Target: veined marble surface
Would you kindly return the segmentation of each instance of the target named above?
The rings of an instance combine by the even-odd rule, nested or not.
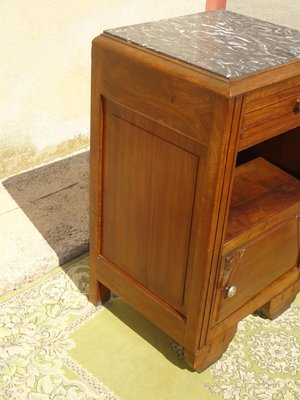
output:
[[[194,14],[163,20],[108,30],[104,31],[109,34],[154,51],[177,59],[192,65],[222,76],[228,79],[234,79],[259,72],[265,69],[300,59],[300,31],[277,25],[224,10],[214,11]]]

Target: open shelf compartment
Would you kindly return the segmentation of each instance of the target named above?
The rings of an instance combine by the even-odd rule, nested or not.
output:
[[[260,157],[241,165],[236,168],[231,202],[225,239],[223,254],[245,242],[251,239],[259,233],[268,229],[300,211],[300,181],[261,157]]]

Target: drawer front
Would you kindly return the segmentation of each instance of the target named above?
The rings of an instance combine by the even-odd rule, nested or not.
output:
[[[219,302],[217,320],[221,321],[246,303],[257,294],[278,278],[291,269],[298,263],[299,253],[299,218],[296,217],[276,227],[266,235],[261,236],[230,253],[223,256],[222,263],[222,276],[219,288]]]
[[[293,128],[300,126],[300,78],[295,81],[277,85],[270,88],[251,93],[245,97],[245,101],[241,125],[240,143],[238,148],[244,149]]]

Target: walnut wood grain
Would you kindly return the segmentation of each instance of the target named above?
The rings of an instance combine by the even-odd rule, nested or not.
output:
[[[229,330],[223,332],[216,337],[210,342],[208,342],[196,352],[191,353],[185,350],[185,361],[194,369],[200,372],[204,370],[210,366],[219,359],[226,350],[228,346],[233,338],[237,330],[237,325],[233,325]]]
[[[111,290],[119,295],[183,346],[187,363],[200,372],[222,355],[235,333],[237,324],[245,316],[262,307],[274,316],[286,307],[299,289],[299,234],[296,216],[299,212],[300,190],[299,114],[293,108],[300,87],[299,60],[284,64],[238,79],[229,80],[169,57],[104,34],[93,41],[92,60],[90,217],[90,299],[95,303],[107,300]],[[230,285],[237,285],[237,293],[232,299],[225,296]]]
[[[253,158],[262,157],[270,162],[300,180],[300,127],[295,128],[271,139],[267,140],[240,153],[240,157],[242,162],[253,159]]]
[[[299,251],[297,240],[297,223],[296,216],[292,219],[288,219],[283,223],[269,230],[247,243],[243,245],[244,254],[236,272],[229,277],[227,284],[229,287],[233,285],[237,287],[237,293],[233,298],[225,297],[224,287],[220,284],[220,305],[219,314],[217,318],[221,320],[223,319],[246,303],[258,293],[296,265]],[[223,260],[225,269],[227,255],[225,255]]]
[[[300,280],[276,296],[270,301],[262,306],[259,310],[262,315],[271,320],[273,320],[276,318],[289,308],[291,304],[295,299],[300,289]]]
[[[295,178],[260,157],[238,167],[235,171],[233,191],[232,196],[225,239],[223,254],[249,240],[260,232],[264,231],[267,226],[274,225],[274,217],[276,224],[290,216],[295,216],[300,210],[300,182]]]
[[[185,289],[185,278],[187,271],[189,241],[198,164],[197,156],[154,135],[151,121],[139,121],[139,126],[134,125],[130,120],[131,111],[123,112],[123,118],[113,115],[106,107],[104,131],[104,139],[105,146],[103,156],[104,160],[102,210],[101,255],[118,267],[177,310],[183,312]]]
[[[251,299],[245,303],[233,313],[229,315],[222,321],[217,321],[218,299],[217,296],[214,305],[214,312],[211,318],[209,329],[207,336],[207,341],[211,342],[217,337],[225,331],[230,329],[236,325],[236,321],[240,321],[248,315],[252,313],[270,301],[285,290],[294,285],[299,292],[299,285],[296,284],[299,280],[299,268],[295,266],[293,269],[287,272],[264,289],[258,293]]]
[[[297,109],[297,103],[300,98],[300,81],[299,76],[292,79],[288,79],[276,85],[271,85],[266,88],[262,88],[254,91],[246,95],[244,101],[243,117],[241,124],[241,130],[239,147],[241,150],[257,144],[286,131],[299,126],[300,122],[300,113]]]

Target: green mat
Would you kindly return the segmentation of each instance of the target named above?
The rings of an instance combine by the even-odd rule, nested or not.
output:
[[[279,400],[300,400],[300,296],[285,313],[274,321],[264,320],[255,316],[249,316],[239,324],[238,333],[221,359],[202,374],[191,371],[182,360],[183,349],[147,320],[120,299],[114,299],[105,307],[95,307],[88,302],[85,294],[88,290],[88,260],[87,255],[63,268],[58,268],[44,278],[29,285],[21,291],[7,294],[1,298],[0,309],[0,400],[48,400],[101,400],[208,400],[212,399]]]

